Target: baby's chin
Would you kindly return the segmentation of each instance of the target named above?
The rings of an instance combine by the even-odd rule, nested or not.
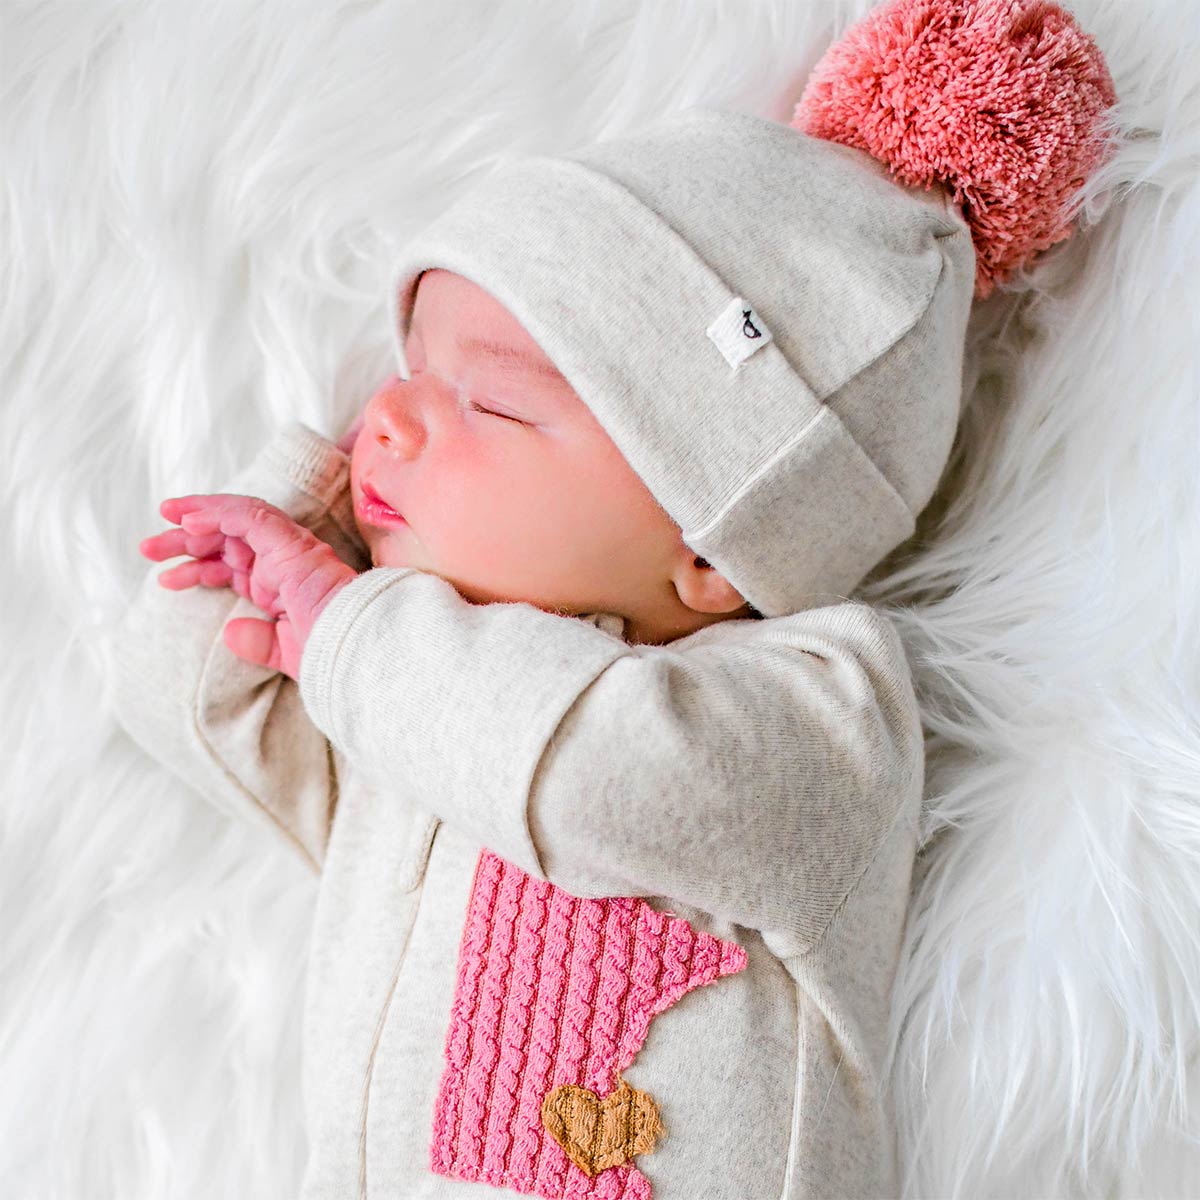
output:
[[[377,531],[374,537],[367,539],[367,543],[373,567],[390,567],[394,568],[414,565],[406,554],[389,539],[385,537],[379,538]]]
[[[355,522],[358,534],[367,551],[373,567],[412,565],[400,560],[402,556],[398,549],[384,531],[375,526],[363,523],[356,518]]]
[[[540,596],[507,590],[498,590],[476,580],[467,580],[432,566],[413,561],[412,546],[401,544],[386,531],[375,526],[359,524],[360,535],[368,549],[372,567],[402,568],[411,567],[436,575],[452,585],[463,598],[474,604],[512,603],[523,602],[557,615],[572,616],[592,611],[593,607],[583,603],[551,602]]]

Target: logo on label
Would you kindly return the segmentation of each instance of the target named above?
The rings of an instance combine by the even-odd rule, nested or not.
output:
[[[732,298],[706,331],[731,368],[736,371],[753,354],[772,342],[771,332],[750,305],[740,295]]]

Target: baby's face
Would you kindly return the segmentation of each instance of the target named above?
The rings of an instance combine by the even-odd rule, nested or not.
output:
[[[411,379],[390,378],[368,402],[352,456],[351,483],[357,523],[376,566],[413,566],[444,577],[471,602],[523,601],[561,613],[612,612],[625,617],[627,640],[662,643],[729,615],[742,604],[740,596],[725,597],[716,618],[708,601],[727,584],[710,568],[698,567],[680,532],[585,405],[518,321],[493,296],[456,273],[432,269],[420,277],[406,349]],[[703,613],[683,602],[678,584],[694,604],[700,594]],[[372,492],[392,513],[371,505]]]

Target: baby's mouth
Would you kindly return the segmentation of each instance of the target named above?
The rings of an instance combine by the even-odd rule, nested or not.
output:
[[[393,509],[364,481],[360,486],[360,497],[355,506],[356,515],[365,523],[380,526],[404,526],[406,522],[402,515]]]

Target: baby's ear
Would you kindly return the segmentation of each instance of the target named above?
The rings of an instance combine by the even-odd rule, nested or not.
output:
[[[681,548],[672,578],[677,592],[682,602],[690,609],[704,613],[731,613],[746,606],[746,601],[732,584],[703,558],[685,545]]]

